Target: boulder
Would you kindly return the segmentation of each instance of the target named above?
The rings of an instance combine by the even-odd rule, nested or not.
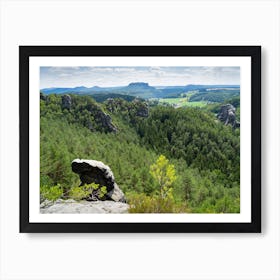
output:
[[[102,162],[94,160],[77,159],[73,160],[71,165],[72,167],[72,171],[80,175],[81,185],[88,184],[92,183],[99,184],[100,187],[105,186],[107,190],[107,194],[105,196],[105,200],[112,200],[118,202],[126,202],[124,194],[119,187],[115,181],[114,175],[109,166],[106,165]],[[93,200],[96,199],[96,191],[93,191],[91,197]]]
[[[69,95],[63,95],[62,98],[62,109],[66,109],[70,110],[71,108],[72,103],[71,96]]]
[[[220,111],[217,117],[221,121],[226,125],[230,125],[234,128],[240,127],[240,123],[236,120],[236,110],[234,106],[230,104],[226,104],[221,106]]]

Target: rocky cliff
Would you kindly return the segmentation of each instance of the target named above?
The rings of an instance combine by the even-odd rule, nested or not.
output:
[[[240,123],[237,121],[236,116],[236,109],[233,105],[229,104],[227,104],[221,106],[219,114],[217,115],[218,119],[226,125],[230,125],[234,128],[240,127]]]
[[[62,98],[62,105],[61,103],[62,109],[66,109],[70,110],[71,108],[72,103],[71,96],[69,95],[63,95]]]
[[[109,132],[117,133],[117,128],[112,122],[110,115],[105,112],[100,104],[96,103],[91,97],[85,96],[77,96],[68,94],[59,96],[57,95],[45,95],[40,92],[40,100],[44,102],[44,114],[49,110],[67,119],[69,123],[77,123],[81,124],[92,131]]]
[[[121,98],[117,98],[113,99],[114,98],[110,98],[105,101],[105,105],[107,110],[112,113],[116,113],[121,112],[122,114],[127,113],[128,116],[132,119],[136,117],[148,118],[149,114],[149,107],[147,102],[141,99],[135,98],[133,101],[129,102]]]

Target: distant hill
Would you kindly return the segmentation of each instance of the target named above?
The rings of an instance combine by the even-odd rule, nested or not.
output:
[[[126,86],[114,87],[101,87],[97,86],[89,87],[80,86],[71,88],[58,88],[54,87],[41,89],[41,92],[45,94],[66,94],[89,95],[93,95],[93,97],[98,93],[100,99],[101,94],[106,95],[114,94],[123,95],[128,95],[136,97],[145,98],[170,98],[179,97],[181,94],[186,93],[193,91],[197,91],[197,93],[202,93],[203,96],[206,93],[212,93],[209,95],[213,95],[213,93],[226,92],[230,95],[234,93],[236,97],[239,93],[240,89],[240,85],[196,85],[192,84],[184,86],[151,86],[147,83],[141,82],[134,82]]]
[[[220,103],[225,101],[226,100],[241,96],[240,95],[240,89],[238,88],[228,88],[224,87],[222,88],[204,89],[190,96],[189,101],[192,102],[199,101],[218,102]]]
[[[138,90],[155,90],[155,88],[148,85],[150,84],[147,83],[140,82],[136,83],[130,83],[127,87],[127,89]]]
[[[156,88],[161,90],[161,92],[155,97],[162,98],[175,98],[185,93],[195,91],[199,92],[212,91],[219,91],[223,89],[230,90],[237,90],[241,89],[239,85],[199,85],[189,84],[191,85],[181,86],[174,86],[160,87],[156,87]]]

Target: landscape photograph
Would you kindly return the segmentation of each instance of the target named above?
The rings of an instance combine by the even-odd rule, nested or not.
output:
[[[40,87],[37,92],[40,97],[40,214],[135,214],[140,213],[161,214],[209,214],[240,213],[240,67],[224,66],[134,66],[40,66]]]

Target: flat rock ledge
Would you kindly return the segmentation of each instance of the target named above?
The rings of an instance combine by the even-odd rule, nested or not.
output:
[[[40,204],[40,213],[43,214],[64,214],[62,213],[69,214],[106,214],[113,213],[115,214],[128,213],[129,205],[125,203],[120,202],[108,201],[76,201],[72,199],[65,200],[59,199],[54,202],[46,200]]]

